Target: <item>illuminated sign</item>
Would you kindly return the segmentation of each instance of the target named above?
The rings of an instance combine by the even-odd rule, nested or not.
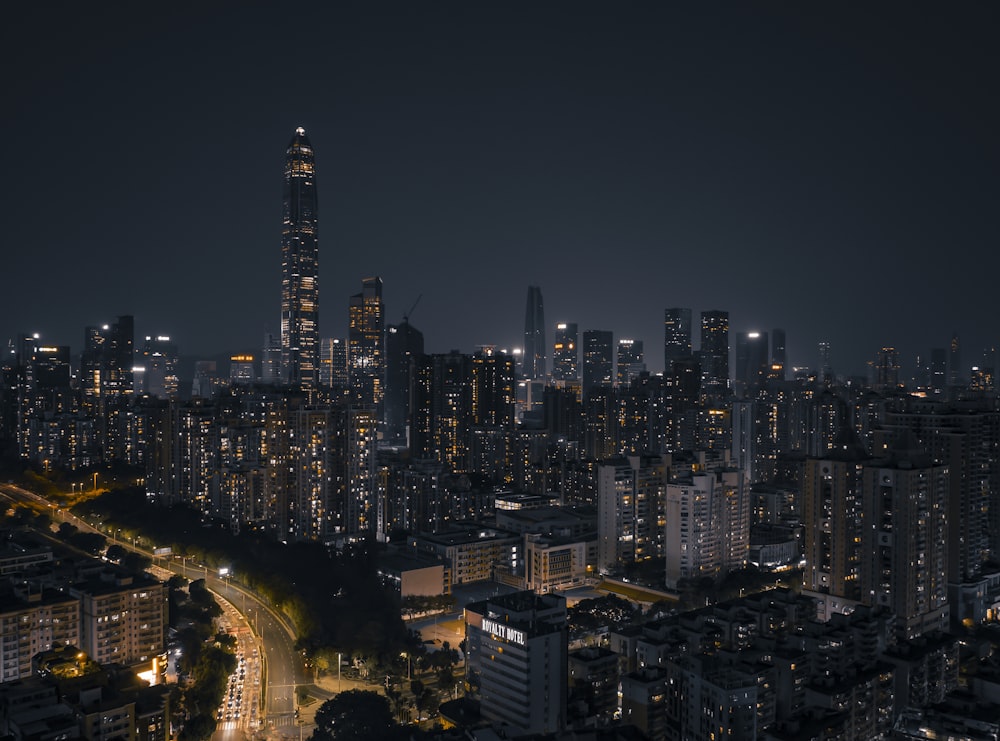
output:
[[[493,620],[484,618],[482,621],[482,629],[508,642],[512,642],[522,646],[526,645],[526,637],[524,632],[511,627],[505,624],[499,623]]]
[[[254,359],[252,355],[235,355],[230,358],[230,362],[253,362]]]

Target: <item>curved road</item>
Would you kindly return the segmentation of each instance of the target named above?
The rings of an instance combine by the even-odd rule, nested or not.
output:
[[[204,578],[209,589],[221,597],[240,613],[252,628],[261,646],[264,671],[261,680],[264,700],[259,728],[249,730],[252,737],[258,739],[298,739],[305,729],[295,723],[295,686],[309,682],[301,656],[294,649],[295,632],[288,619],[263,602],[253,593],[202,566],[155,555],[150,551],[123,540],[117,544],[152,558],[155,566],[191,579]],[[101,530],[43,497],[8,483],[0,484],[0,491],[11,503],[31,503],[54,512],[53,522],[66,521],[80,529],[105,535]],[[236,737],[245,737],[248,733],[240,728],[220,728],[214,738],[231,740]]]

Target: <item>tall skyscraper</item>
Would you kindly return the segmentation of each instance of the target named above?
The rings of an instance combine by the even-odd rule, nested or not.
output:
[[[643,340],[622,339],[618,340],[617,361],[617,385],[621,388],[625,388],[646,369],[644,361]]]
[[[576,323],[558,323],[556,327],[554,344],[552,377],[554,381],[572,382],[579,380],[578,358],[579,354],[578,343],[578,329]]]
[[[317,387],[319,365],[318,228],[314,152],[303,128],[298,127],[286,151],[284,178],[284,200],[282,236],[281,337],[283,381],[309,390]]]
[[[692,358],[692,341],[691,308],[669,308],[665,310],[664,331],[664,376],[670,375],[674,361]]]
[[[405,317],[399,325],[388,325],[385,341],[385,362],[384,425],[383,439],[404,445],[408,441],[410,401],[415,359],[424,354],[424,341],[423,334],[409,323]]]
[[[702,393],[709,400],[719,401],[728,397],[730,385],[729,366],[729,315],[728,311],[710,310],[701,312],[701,344],[699,353],[702,373]]]
[[[785,369],[787,365],[786,340],[786,334],[784,329],[774,328],[771,334],[771,361],[770,378],[777,380],[784,380],[785,376]]]
[[[583,335],[583,381],[582,388],[584,396],[593,388],[597,386],[611,386],[613,382],[613,335],[611,331],[603,330],[586,330]]]
[[[362,291],[350,297],[349,315],[348,359],[352,404],[363,406],[381,406],[383,399],[385,376],[384,333],[384,309],[382,299],[382,279],[377,277],[363,279]]]
[[[738,397],[750,396],[762,387],[768,375],[768,334],[764,332],[739,332],[736,338],[734,389]]]
[[[546,351],[543,303],[540,287],[536,286],[529,286],[528,291],[525,318],[524,345],[522,359],[522,376],[527,379],[544,379],[546,375]]]
[[[347,342],[342,338],[325,338],[321,341],[320,354],[320,384],[327,388],[338,391],[342,391],[348,388]]]
[[[177,345],[167,336],[146,336],[140,356],[140,365],[136,368],[137,372],[141,367],[141,377],[136,376],[137,392],[147,393],[158,398],[172,399],[177,397],[179,382],[177,369],[178,359]]]
[[[831,363],[831,346],[829,342],[825,341],[821,341],[818,346],[819,352],[819,377],[821,381],[833,381],[833,373]]]
[[[134,321],[132,316],[120,316],[115,324],[85,327],[84,349],[81,355],[81,377],[82,407],[85,412],[95,417],[97,421],[97,437],[103,454],[107,460],[127,459],[129,444],[127,420],[129,406],[134,395],[133,369],[134,365]]]
[[[964,372],[962,367],[960,339],[956,331],[953,335],[950,342],[948,352],[948,385],[952,387],[960,386],[964,381]]]

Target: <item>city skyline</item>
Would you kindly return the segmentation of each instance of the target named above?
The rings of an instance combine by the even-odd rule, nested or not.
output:
[[[884,344],[897,347],[904,370],[958,333],[967,367],[996,341],[989,214],[997,194],[996,52],[988,38],[997,10],[978,6],[936,12],[914,5],[873,9],[772,9],[732,4],[709,9],[640,6],[612,13],[599,5],[468,7],[324,7],[305,3],[308,27],[272,7],[222,4],[199,13],[169,8],[147,21],[114,10],[66,7],[51,15],[23,7],[13,12],[4,45],[12,75],[12,115],[5,118],[5,266],[0,305],[0,341],[25,331],[81,352],[85,327],[134,315],[137,335],[170,335],[184,357],[260,351],[265,332],[279,333],[281,147],[300,124],[318,149],[324,214],[320,337],[347,337],[348,303],[365,277],[383,278],[386,324],[398,323],[409,307],[431,353],[523,344],[526,287],[537,284],[544,297],[547,338],[561,321],[643,342],[649,369],[662,370],[663,312],[668,307],[728,311],[731,332],[786,330],[788,365],[819,366],[818,342],[829,341],[831,364],[837,373],[861,373]],[[288,38],[298,39],[291,68],[283,51]]]

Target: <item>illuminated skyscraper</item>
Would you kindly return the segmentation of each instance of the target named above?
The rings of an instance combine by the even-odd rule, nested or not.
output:
[[[115,324],[86,327],[84,347],[81,357],[80,385],[83,411],[94,417],[97,423],[97,438],[103,454],[107,460],[122,459],[127,461],[131,446],[128,434],[128,408],[134,395],[133,367],[134,323],[132,316],[120,316]]]
[[[349,380],[352,396],[352,404],[356,406],[380,407],[383,401],[385,374],[384,332],[385,328],[381,277],[364,278],[361,292],[350,297],[348,350]]]
[[[592,389],[597,386],[611,387],[614,378],[613,373],[613,335],[611,331],[603,330],[586,330],[583,335],[583,381],[582,388],[585,396]]]
[[[314,155],[312,147],[303,129],[299,126],[286,151],[282,240],[281,336],[282,372],[284,382],[312,390],[317,387],[319,366],[318,241],[317,202]]]
[[[179,382],[177,368],[178,362],[178,352],[176,344],[167,336],[146,336],[144,345],[140,354],[140,364],[136,370],[141,369],[141,378],[137,375],[135,379],[138,393],[147,393],[158,398],[177,398]]]
[[[729,315],[727,311],[710,310],[701,312],[701,345],[699,355],[702,373],[702,392],[708,399],[718,401],[728,397],[730,387],[729,364]]]
[[[424,341],[423,334],[409,323],[405,316],[401,324],[388,326],[385,338],[385,365],[384,424],[383,439],[397,443],[405,443],[408,439],[410,402],[414,359],[424,354]]]
[[[679,360],[685,360],[692,357],[692,341],[691,308],[669,308],[665,310],[664,333],[664,375],[669,377],[674,361]]]
[[[631,382],[641,374],[645,369],[643,346],[643,340],[622,339],[618,340],[617,360],[617,385],[622,388],[627,388]]]
[[[553,362],[552,377],[554,381],[572,382],[579,379],[578,359],[579,355],[578,344],[578,329],[576,323],[559,323],[556,327],[553,356]]]
[[[541,291],[538,286],[528,286],[528,292],[525,319],[524,342],[522,368],[522,376],[527,379],[544,379],[546,374],[546,354],[543,304]]]
[[[348,384],[347,343],[343,338],[325,338],[321,341],[320,356],[321,362],[319,378],[322,386],[339,391],[346,389]]]

